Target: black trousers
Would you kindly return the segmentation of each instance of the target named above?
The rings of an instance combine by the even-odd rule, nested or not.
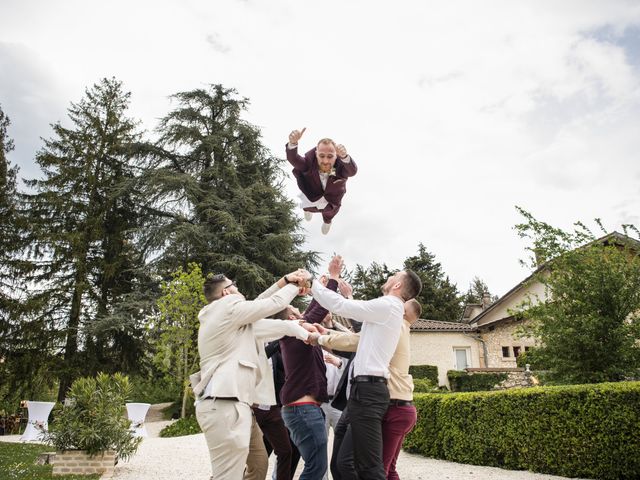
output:
[[[358,477],[355,476],[355,468],[353,462],[353,450],[349,425],[348,408],[345,408],[334,430],[333,447],[330,462],[330,469],[333,480],[345,480]],[[344,441],[348,430],[349,434],[348,442]]]
[[[354,464],[358,480],[386,480],[386,476],[383,463],[383,449],[382,420],[388,408],[390,399],[387,384],[379,382],[374,383],[352,383],[347,409],[350,425],[343,439],[341,448],[346,447],[350,428],[352,440]],[[342,476],[342,480],[346,480],[350,477]]]

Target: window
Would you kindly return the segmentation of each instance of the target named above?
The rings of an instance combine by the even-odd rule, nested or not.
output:
[[[463,370],[469,367],[469,355],[468,348],[454,348],[455,362],[455,370]]]
[[[502,354],[503,358],[507,358],[510,357],[510,350],[508,346],[503,346],[502,349]]]
[[[531,347],[529,346],[525,346],[524,349],[525,352],[528,352],[529,351]]]
[[[521,347],[517,346],[515,346],[513,347],[514,357],[518,358],[517,357],[520,355],[521,349]]]

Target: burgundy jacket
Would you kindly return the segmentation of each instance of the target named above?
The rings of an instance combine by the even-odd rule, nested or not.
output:
[[[320,179],[315,147],[306,153],[304,157],[298,154],[297,147],[291,150],[285,145],[287,159],[293,167],[293,173],[297,180],[298,187],[307,197],[310,201],[314,202],[324,197],[330,205],[340,207],[342,198],[346,192],[346,182],[348,177],[354,176],[357,172],[357,165],[353,159],[348,163],[343,162],[340,158],[337,158],[334,166],[336,174],[329,177],[324,191]]]
[[[283,337],[280,341],[280,347],[285,373],[285,382],[280,392],[280,400],[284,406],[306,395],[311,395],[321,403],[328,401],[326,371],[322,347],[308,345],[294,337]],[[316,301],[312,300],[309,306],[304,312],[303,317],[307,323],[320,323],[329,312]],[[336,291],[338,284],[336,280],[330,279],[327,284],[328,289]]]

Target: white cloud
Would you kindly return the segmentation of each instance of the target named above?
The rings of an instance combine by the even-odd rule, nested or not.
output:
[[[311,147],[317,138],[329,135],[348,146],[361,169],[351,181],[344,205],[328,237],[321,236],[319,221],[306,224],[309,247],[329,254],[337,250],[353,263],[385,262],[396,267],[423,242],[463,290],[474,275],[481,276],[495,293],[504,293],[525,275],[518,265],[523,246],[511,228],[519,220],[512,205],[521,205],[540,218],[567,228],[573,221],[601,216],[610,227],[629,220],[640,207],[637,158],[640,79],[624,44],[616,39],[640,23],[640,5],[630,1],[475,1],[435,2],[405,1],[385,4],[360,0],[315,2],[187,1],[39,2],[14,0],[0,5],[0,15],[4,20],[0,41],[20,44],[43,59],[49,79],[37,88],[36,106],[21,108],[14,123],[33,114],[53,96],[63,106],[80,98],[84,88],[104,76],[116,75],[133,94],[132,111],[151,130],[170,107],[168,94],[220,82],[252,100],[247,119],[262,128],[265,144],[280,156],[291,128],[308,126],[302,147]],[[14,82],[0,94],[9,96],[23,88]],[[290,178],[286,193],[295,197],[295,183]],[[596,35],[605,28],[610,35]]]

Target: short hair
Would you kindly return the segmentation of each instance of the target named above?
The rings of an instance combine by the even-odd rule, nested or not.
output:
[[[226,276],[223,274],[218,274],[214,275],[211,275],[205,280],[203,289],[205,297],[208,303],[210,303],[222,297],[222,286],[226,279]]]
[[[336,143],[330,138],[324,138],[320,140],[319,140],[317,144],[317,146],[320,146],[322,144],[330,144],[335,148],[337,149]]]
[[[422,288],[422,283],[420,277],[416,273],[409,269],[404,270],[405,274],[402,283],[401,294],[403,299],[406,301],[410,300],[414,298],[421,292]]]
[[[418,320],[423,312],[421,304],[414,298],[409,300],[405,303],[406,308],[407,306],[411,312],[415,315]]]

